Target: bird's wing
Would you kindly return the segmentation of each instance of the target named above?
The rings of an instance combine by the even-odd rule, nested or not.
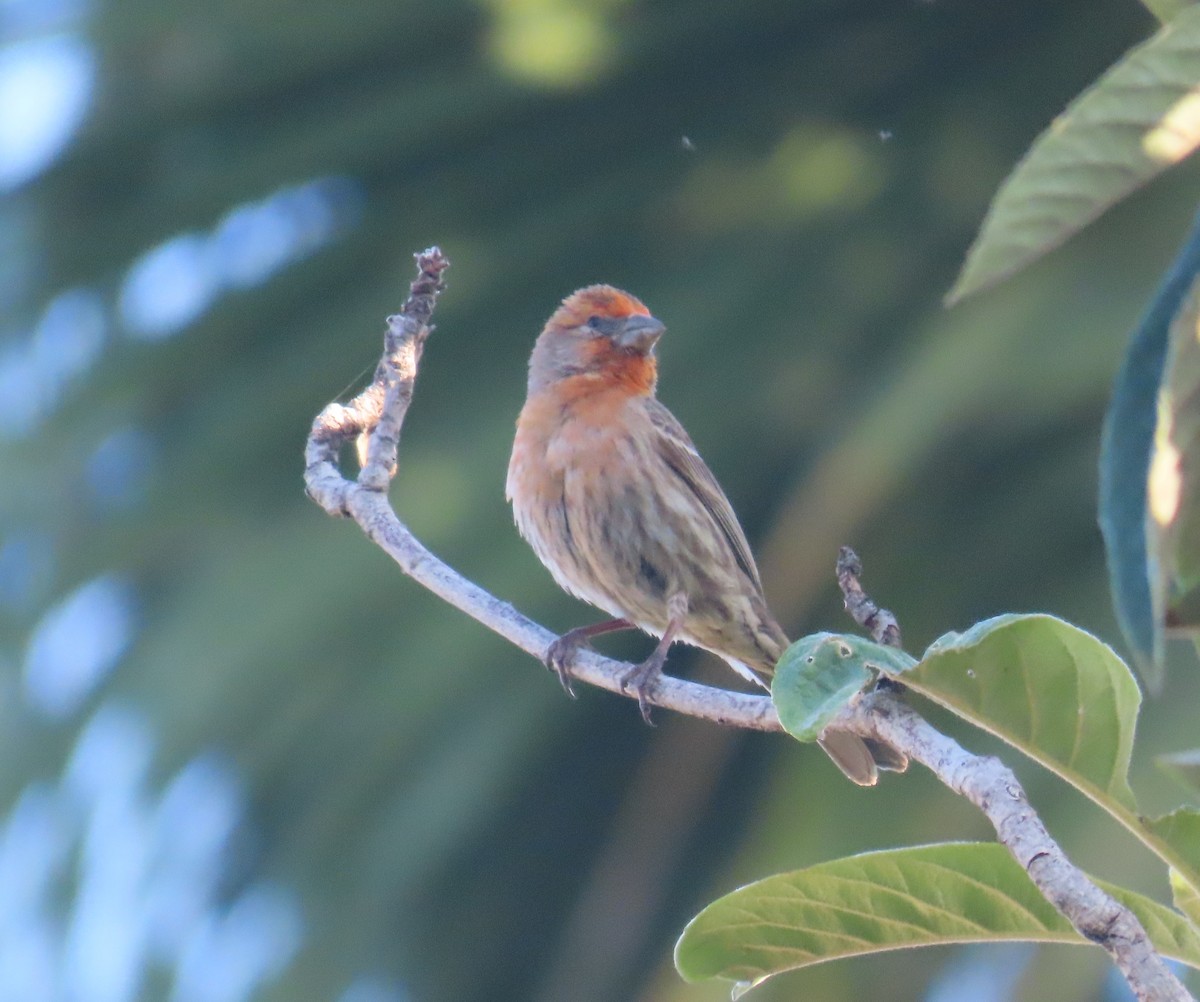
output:
[[[654,398],[643,398],[647,415],[660,434],[662,458],[670,469],[681,479],[715,522],[729,545],[737,563],[758,588],[762,588],[760,577],[748,542],[729,501],[682,426],[664,405]]]

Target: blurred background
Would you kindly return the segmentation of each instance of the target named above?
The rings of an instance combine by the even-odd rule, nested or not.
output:
[[[1200,179],[1186,164],[1007,286],[946,312],[940,303],[995,188],[1026,146],[1068,100],[1155,24],[1134,0],[1069,3],[567,0],[212,2],[0,0],[0,1001],[438,1002],[479,1000],[705,1002],[729,997],[725,986],[685,986],[671,968],[671,945],[687,919],[712,897],[757,877],[872,848],[991,836],[979,816],[919,771],[865,791],[849,786],[816,749],[667,716],[645,728],[632,702],[591,691],[570,702],[548,671],[408,582],[351,524],[330,520],[302,495],[302,446],[315,413],[363,384],[412,275],[411,253],[437,242],[453,262],[404,437],[393,502],[418,535],[456,568],[556,631],[599,617],[559,591],[515,533],[502,488],[529,348],[544,319],[573,288],[601,280],[630,289],[666,322],[659,388],[725,486],[758,552],[769,599],[791,633],[847,628],[832,574],[838,544],[859,549],[870,591],[898,614],[910,650],[1000,611],[1053,611],[1120,645],[1109,605],[1094,503],[1099,426],[1123,343],[1190,223]],[[1119,998],[1099,950],[1002,948],[901,953],[796,972],[755,992],[762,1000]],[[1089,804],[1007,751],[1054,832],[1083,867],[1168,900],[1163,868]],[[1144,706],[1133,780],[1148,812],[1166,810],[1188,795],[1153,765],[1154,754],[1194,745],[1200,671],[1179,651],[1163,695]],[[723,665],[677,648],[673,671],[733,684]],[[650,649],[644,637],[612,637],[601,649],[635,659]],[[993,744],[933,715],[978,751]]]

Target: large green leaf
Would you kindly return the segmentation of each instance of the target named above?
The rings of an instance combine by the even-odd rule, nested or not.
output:
[[[1115,610],[1123,632],[1144,677],[1157,688],[1162,672],[1162,621],[1155,613],[1149,562],[1147,522],[1149,473],[1155,444],[1159,391],[1168,352],[1169,333],[1200,268],[1200,217],[1133,334],[1116,381],[1102,432],[1098,507]]]
[[[869,853],[766,878],[732,892],[709,905],[689,923],[676,945],[675,960],[680,974],[691,982],[718,977],[751,986],[775,974],[831,960],[897,949],[968,942],[1027,941],[1079,944],[1087,943],[1038,891],[1026,873],[1002,846],[996,844],[954,843]],[[1200,969],[1200,931],[1169,908],[1140,895],[1101,884],[1139,917],[1158,953]]]
[[[1018,748],[1090,797],[1178,872],[1189,885],[1200,891],[1200,813],[1181,809],[1155,821],[1141,817],[1127,779],[1140,696],[1136,682],[1123,662],[1108,646],[1081,629],[1049,615],[1006,615],[979,623],[967,632],[948,634],[934,643],[915,668],[902,674],[906,685]]]
[[[1200,7],[1189,6],[1148,40],[1131,50],[1065,110],[1036,141],[999,190],[948,299],[949,303],[996,283],[1058,245],[1132,191],[1192,152],[1200,138]]]
[[[1141,694],[1135,680],[1121,659],[1104,643],[1082,630],[1050,615],[1007,615],[981,622],[963,634],[948,634],[933,643],[916,668],[904,676],[906,684],[1014,745],[1098,801],[1111,801],[1130,811],[1137,809],[1127,776]]]
[[[771,687],[772,696],[784,728],[793,736],[802,741],[815,741],[829,721],[882,670],[894,674],[908,669],[915,663],[909,655],[898,649],[880,645],[860,636],[825,633],[818,633],[801,638],[786,650],[778,663]]]

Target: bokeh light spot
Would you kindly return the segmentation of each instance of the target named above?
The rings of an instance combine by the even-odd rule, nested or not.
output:
[[[1176,101],[1153,129],[1146,133],[1142,140],[1143,151],[1150,159],[1166,164],[1173,164],[1188,156],[1200,143],[1200,89],[1193,88]]]
[[[142,255],[128,270],[119,294],[119,309],[126,331],[141,340],[158,340],[175,335],[203,316],[227,289],[244,289],[257,285],[341,235],[359,217],[362,200],[361,185],[344,177],[322,177],[302,184],[286,186],[260,200],[238,204],[208,233],[185,233],[167,240]]]
[[[105,345],[108,324],[103,304],[98,292],[76,287],[56,296],[47,306],[34,331],[26,337],[13,339],[0,353],[0,437],[21,438],[36,430],[62,401],[66,394],[97,362]]]
[[[125,801],[135,796],[144,779],[154,751],[154,742],[144,715],[129,706],[107,702],[101,705],[81,729],[64,772],[63,789],[71,801],[89,811],[97,810],[106,802]]]
[[[299,904],[291,892],[275,884],[263,882],[252,886],[237,899],[223,916],[212,916],[198,928],[179,964],[173,995],[174,1002],[248,1002],[262,982],[279,976],[301,945],[303,931]]]
[[[96,578],[80,587],[46,612],[33,631],[25,656],[24,679],[26,695],[30,704],[47,716],[59,719],[72,713],[116,665],[132,640],[134,632],[133,596],[131,587],[121,576],[110,574]]]
[[[34,332],[31,345],[33,359],[44,381],[50,384],[57,395],[66,384],[85,375],[98,360],[104,348],[108,325],[103,302],[99,294],[92,289],[74,288],[55,296],[46,307]]]
[[[490,49],[500,67],[513,76],[523,80],[559,87],[575,86],[597,80],[614,57],[614,38],[600,11],[594,7],[547,0],[535,1],[493,3],[495,18],[490,38]]]
[[[76,36],[60,35],[12,43],[0,49],[0,190],[15,189],[40,174],[60,156],[86,117],[94,85],[95,59],[90,46]]]
[[[857,210],[877,196],[887,181],[877,144],[868,133],[830,124],[801,123],[784,134],[771,152],[760,158],[728,156],[700,160],[676,199],[680,214],[691,228],[713,234],[744,228],[792,227],[823,214]]]
[[[189,233],[172,238],[147,252],[131,266],[120,291],[119,308],[123,322],[132,335],[147,340],[158,340],[176,333],[200,317],[216,298],[219,286],[207,239],[199,234]]]

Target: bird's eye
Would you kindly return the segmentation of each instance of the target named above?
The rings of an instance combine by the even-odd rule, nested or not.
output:
[[[600,331],[603,324],[601,317],[597,315],[592,315],[587,322],[587,326],[593,330]]]

